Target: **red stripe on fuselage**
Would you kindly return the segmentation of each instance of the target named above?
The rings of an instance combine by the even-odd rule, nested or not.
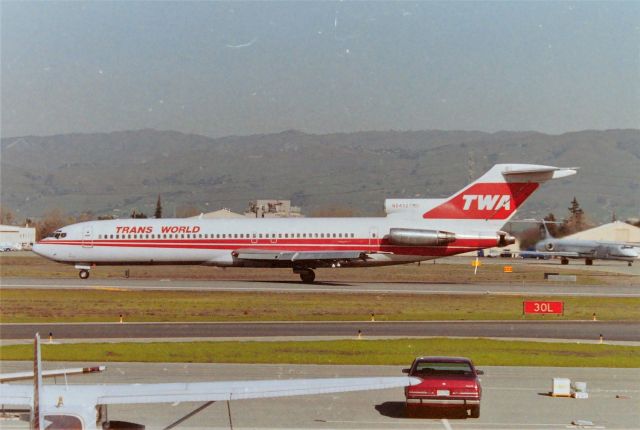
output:
[[[242,249],[263,249],[271,251],[349,251],[388,252],[399,255],[428,256],[440,256],[453,255],[478,249],[495,246],[495,239],[459,239],[446,246],[412,246],[392,245],[386,240],[381,240],[358,239],[350,241],[339,240],[333,241],[314,241],[280,240],[276,243],[261,241],[253,242],[249,239],[244,241],[232,240],[151,240],[112,240],[74,241],[68,240],[42,241],[37,244],[42,245],[82,246],[86,249],[96,247],[168,249],[182,250],[187,249],[233,250]]]

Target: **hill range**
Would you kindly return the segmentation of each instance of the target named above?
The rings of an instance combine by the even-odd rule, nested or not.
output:
[[[158,194],[162,196],[165,216],[173,215],[176,207],[191,205],[206,213],[224,207],[245,212],[251,199],[289,199],[307,215],[333,208],[349,209],[356,215],[381,215],[384,198],[446,197],[479,176],[496,163],[513,162],[581,167],[578,175],[546,185],[527,202],[519,217],[541,217],[552,211],[558,218],[566,217],[571,199],[575,196],[590,219],[597,223],[609,221],[614,211],[619,219],[640,216],[640,130],[583,131],[554,135],[531,132],[424,131],[380,131],[317,135],[291,131],[274,134],[214,138],[171,131],[143,130],[90,134],[73,134],[39,137],[32,136],[5,138],[0,143],[1,154],[2,206],[12,209],[19,221],[27,217],[37,218],[56,207],[72,215],[89,210],[97,214],[128,214],[134,209],[152,216]]]

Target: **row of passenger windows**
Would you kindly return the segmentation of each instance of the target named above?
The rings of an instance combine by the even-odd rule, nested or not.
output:
[[[244,234],[226,234],[221,234],[134,234],[98,235],[98,239],[170,239],[174,238],[187,239],[215,239],[233,239],[239,238],[241,239],[248,238],[257,239],[266,238],[270,239],[281,238],[355,238],[355,233],[268,233],[264,234],[260,233]]]

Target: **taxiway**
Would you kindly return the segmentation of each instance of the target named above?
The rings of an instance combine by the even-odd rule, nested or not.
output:
[[[456,413],[434,414],[421,418],[406,418],[404,411],[404,398],[402,389],[398,389],[230,402],[230,415],[226,403],[217,403],[180,425],[182,429],[229,429],[231,416],[232,427],[238,429],[399,429],[490,430],[571,429],[582,428],[571,424],[578,420],[592,421],[593,425],[585,428],[635,430],[640,422],[640,369],[551,368],[537,367],[479,367],[486,372],[482,378],[483,394],[480,419],[468,419]],[[107,365],[106,373],[69,377],[69,383],[139,383],[252,379],[270,379],[326,377],[377,376],[400,376],[402,366],[253,365],[233,364],[112,363]],[[111,419],[143,423],[150,429],[163,428],[202,404],[196,403],[182,403],[170,405],[149,405],[109,406],[109,415]],[[564,377],[587,383],[589,399],[555,398],[548,395],[553,377]],[[0,362],[3,372],[29,370],[30,362]],[[28,423],[13,421],[2,421],[0,425],[3,429],[27,429]],[[88,366],[103,363],[46,363],[46,368],[84,365]],[[61,377],[56,383],[65,383]]]

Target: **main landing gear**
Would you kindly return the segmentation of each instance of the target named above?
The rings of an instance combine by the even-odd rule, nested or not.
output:
[[[88,269],[83,269],[79,271],[79,277],[84,280],[84,279],[88,279],[90,274]]]
[[[294,268],[294,273],[298,273],[300,276],[302,282],[305,283],[313,283],[315,279],[315,274],[313,270],[308,268]]]

